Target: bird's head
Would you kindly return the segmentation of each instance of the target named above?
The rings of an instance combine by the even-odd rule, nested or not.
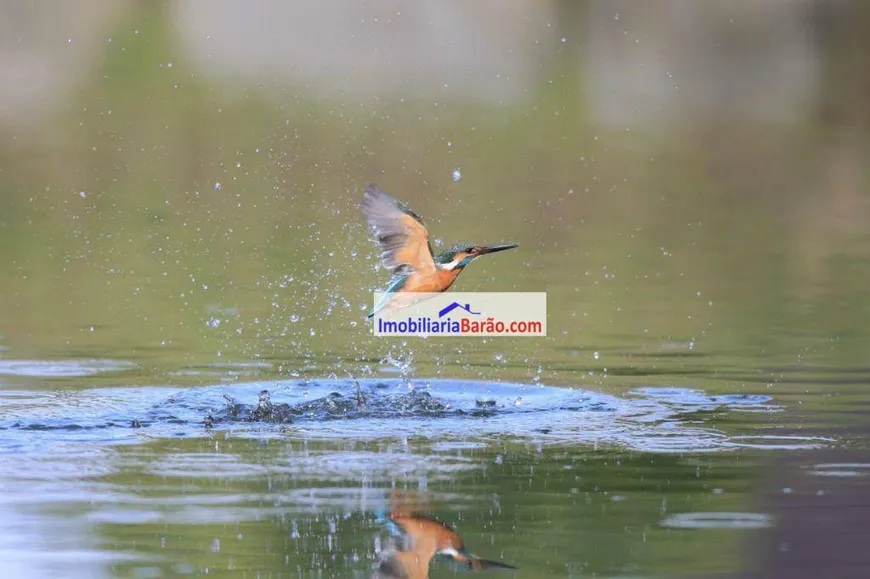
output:
[[[518,247],[517,244],[510,243],[508,244],[502,244],[481,246],[472,244],[455,244],[435,257],[435,262],[443,269],[451,270],[456,269],[462,269],[475,259],[483,255],[506,250]]]

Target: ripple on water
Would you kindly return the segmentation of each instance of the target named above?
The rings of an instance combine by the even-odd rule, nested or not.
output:
[[[218,453],[175,453],[168,455],[149,465],[146,470],[152,474],[163,477],[200,478],[209,479],[258,477],[264,475],[265,469],[259,465],[243,461],[239,456],[225,452]]]
[[[84,377],[103,373],[122,372],[137,367],[133,362],[120,360],[100,359],[90,359],[86,360],[59,360],[55,361],[37,360],[0,360],[0,375],[5,375],[52,378],[57,377]]]
[[[771,396],[759,395],[749,395],[731,394],[710,396],[699,390],[665,387],[642,387],[634,390],[630,393],[659,400],[672,406],[687,411],[712,411],[725,406],[730,410],[748,412],[756,411],[769,412],[782,410],[779,406],[773,404]]]
[[[759,513],[735,512],[694,512],[690,513],[680,513],[661,521],[660,525],[664,527],[686,529],[757,529],[770,527],[772,523],[770,515]]]
[[[870,475],[870,463],[822,463],[811,466],[808,473],[816,476],[835,477],[851,477],[866,476]]]
[[[729,446],[743,448],[749,448],[765,450],[797,450],[822,448],[835,442],[835,439],[823,437],[803,436],[769,435],[756,435],[752,436],[733,436],[724,443]]]
[[[684,414],[699,410],[736,411],[774,411],[779,407],[766,396],[709,396],[697,390],[674,388],[640,388],[624,398],[587,390],[518,384],[445,380],[418,382],[409,387],[404,381],[375,379],[261,382],[194,388],[94,388],[86,390],[31,393],[4,391],[0,395],[0,450],[83,440],[103,442],[134,442],[147,437],[177,438],[210,436],[216,431],[227,430],[234,437],[264,438],[290,435],[296,439],[374,440],[419,437],[437,441],[439,451],[468,449],[494,439],[545,444],[608,444],[641,451],[672,453],[726,451],[741,447],[778,448],[812,448],[832,441],[810,437],[727,436],[697,416],[687,419]],[[160,466],[167,476],[202,471],[200,476],[256,473],[259,466],[232,462],[216,465],[211,457],[199,466],[195,456],[184,461]],[[303,463],[326,458],[297,457]],[[214,429],[205,428],[204,421],[214,425]]]
[[[253,377],[273,369],[273,364],[266,362],[240,362],[218,363],[216,362],[201,366],[187,366],[179,370],[169,373],[174,376],[188,376],[209,377],[223,379],[234,379],[241,376]]]
[[[458,450],[470,450],[484,448],[487,446],[484,442],[464,441],[447,441],[436,443],[431,446],[431,450],[437,452],[446,452]]]
[[[83,445],[75,441],[58,440],[49,448],[43,448],[38,452],[31,452],[30,445],[24,449],[0,445],[0,471],[4,480],[39,481],[75,480],[90,477],[107,476],[116,472],[119,468],[116,459],[116,450],[108,445]]]
[[[285,459],[271,466],[269,471],[314,481],[355,480],[363,479],[376,483],[386,483],[395,479],[398,473],[416,478],[424,475],[429,480],[452,480],[456,472],[484,468],[479,462],[466,457],[454,455],[424,455],[408,452],[340,451],[332,450],[323,452],[301,452],[288,454]]]

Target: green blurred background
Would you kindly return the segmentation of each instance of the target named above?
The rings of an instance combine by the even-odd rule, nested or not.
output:
[[[823,355],[845,360],[856,351],[835,342],[869,327],[868,142],[870,103],[866,4],[859,2],[736,2],[639,4],[630,2],[483,2],[468,6],[339,5],[213,2],[119,2],[114,0],[61,7],[39,2],[5,4],[0,107],[0,248],[3,345],[21,357],[45,357],[97,352],[153,364],[157,369],[222,360],[279,359],[290,370],[324,373],[358,361],[381,360],[389,342],[371,337],[361,309],[385,282],[357,207],[364,185],[375,181],[424,215],[434,240],[517,241],[522,249],[477,264],[462,277],[457,290],[548,291],[551,307],[549,339],[465,343],[432,340],[412,347],[415,363],[495,378],[493,353],[503,353],[507,365],[596,365],[591,352],[623,346],[655,353],[665,343],[694,344],[695,351],[754,353],[786,363]],[[812,334],[812,339],[796,348],[782,334]]]

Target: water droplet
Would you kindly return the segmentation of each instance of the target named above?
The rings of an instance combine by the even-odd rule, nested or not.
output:
[[[461,173],[460,169],[457,168],[452,171],[451,177],[454,182],[458,182],[460,181],[462,176]]]

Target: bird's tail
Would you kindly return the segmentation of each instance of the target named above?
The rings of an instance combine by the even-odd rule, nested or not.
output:
[[[393,297],[393,293],[385,293],[383,297],[373,309],[368,313],[367,318],[371,319],[378,312],[385,308],[389,304]]]

